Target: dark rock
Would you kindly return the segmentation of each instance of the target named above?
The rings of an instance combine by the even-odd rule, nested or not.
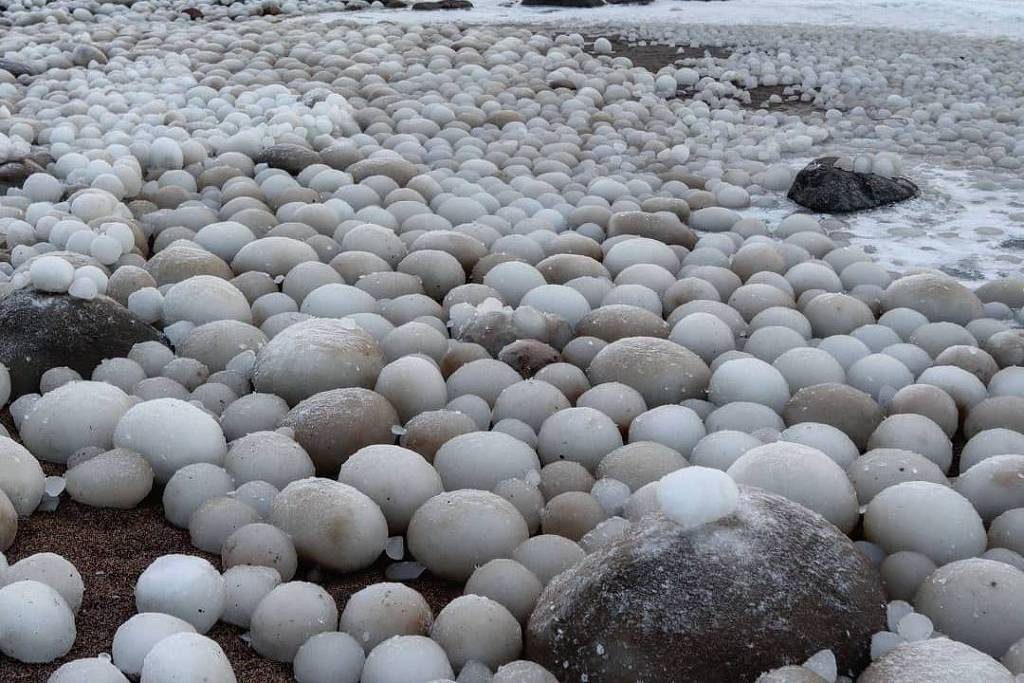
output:
[[[93,62],[100,64],[106,64],[108,60],[105,54],[100,50],[94,46],[86,44],[80,44],[73,50],[71,58],[73,63],[77,66],[86,67]]]
[[[568,8],[588,8],[604,6],[606,4],[604,0],[521,0],[521,6],[538,6]]]
[[[135,343],[146,341],[164,341],[160,332],[140,320],[113,299],[101,296],[90,301],[29,290],[17,290],[0,300],[0,361],[11,371],[12,397],[37,391],[42,373],[53,367],[69,366],[87,378],[103,359],[126,356]]]
[[[474,6],[467,0],[435,0],[431,1],[418,2],[412,5],[412,10],[447,10],[470,9]]]
[[[837,157],[831,156],[816,159],[798,173],[787,195],[793,201],[812,210],[827,213],[844,213],[874,208],[903,201],[918,196],[918,187],[910,180],[900,177],[890,178],[870,173],[856,173],[834,167]]]
[[[26,75],[31,76],[35,73],[31,67],[23,63],[8,59],[0,58],[0,70],[5,70],[15,77]]]
[[[204,18],[204,14],[199,8],[193,7],[188,7],[181,11],[192,20],[196,20]]]
[[[833,650],[841,673],[854,675],[868,664],[871,634],[885,628],[885,598],[877,572],[846,536],[818,515],[785,498],[753,488],[741,487],[740,507],[735,514],[687,532],[660,513],[644,517],[622,539],[590,555],[555,578],[545,588],[527,625],[526,656],[560,673],[560,680],[589,680],[604,683],[653,683],[751,681],[774,667],[801,662],[823,648]]]
[[[548,344],[532,339],[522,339],[513,342],[504,347],[498,355],[498,359],[513,368],[525,379],[531,378],[545,366],[561,361],[561,354]]]
[[[293,174],[297,174],[310,165],[321,163],[321,156],[316,152],[308,148],[294,144],[282,143],[266,147],[257,157],[256,163],[264,163],[273,168],[281,169]]]

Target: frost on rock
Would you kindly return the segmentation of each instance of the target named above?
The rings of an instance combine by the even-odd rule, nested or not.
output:
[[[871,634],[884,628],[884,601],[879,576],[848,539],[819,516],[782,497],[742,486],[735,514],[687,531],[660,513],[644,516],[627,536],[593,553],[549,582],[527,626],[527,657],[564,674],[566,679],[629,680],[642,676],[645,681],[712,680],[751,680],[785,662],[798,664],[822,649],[832,649],[842,673],[859,670],[868,660]],[[586,643],[602,642],[607,654],[599,658]]]

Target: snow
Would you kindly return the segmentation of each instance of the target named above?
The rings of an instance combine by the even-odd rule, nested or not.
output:
[[[470,24],[516,23],[520,24],[569,26],[578,31],[599,23],[656,25],[665,23],[750,25],[805,24],[863,28],[867,27],[924,30],[968,36],[1024,38],[1024,16],[1018,0],[987,0],[971,3],[954,0],[860,0],[853,2],[842,0],[731,0],[727,2],[681,2],[677,0],[657,0],[648,6],[616,5],[576,10],[555,10],[549,7],[523,7],[505,0],[474,0],[474,9],[467,12],[437,11],[421,11],[402,13],[385,10],[373,10],[326,14],[325,20],[343,17],[370,21],[379,20],[423,23],[458,20]]]

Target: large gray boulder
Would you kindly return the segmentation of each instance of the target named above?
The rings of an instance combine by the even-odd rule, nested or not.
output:
[[[541,596],[527,626],[527,656],[561,674],[562,680],[588,680],[606,683],[670,683],[708,681],[752,681],[768,669],[801,662],[822,649],[832,649],[842,673],[856,673],[868,665],[871,634],[885,628],[883,589],[876,571],[845,535],[817,514],[789,500],[757,489],[742,487],[739,508],[733,515],[688,531],[659,513],[646,516],[625,536],[552,579]]]
[[[143,322],[114,300],[103,296],[88,301],[64,295],[49,294],[26,289],[13,292],[0,300],[0,360],[11,372],[12,398],[37,391],[42,373],[53,367],[68,366],[87,378],[103,359],[126,356],[135,343],[146,341],[163,341],[162,333]]]
[[[845,213],[874,208],[903,201],[917,196],[919,189],[912,181],[901,177],[891,178],[871,173],[857,173],[836,167],[837,157],[831,156],[814,160],[798,173],[788,193],[789,199],[814,211],[829,213]]]

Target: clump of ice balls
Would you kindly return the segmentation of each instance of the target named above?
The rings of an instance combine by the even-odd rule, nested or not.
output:
[[[733,479],[727,474],[717,469],[697,466],[693,466],[671,472],[660,479],[657,484],[657,502],[662,512],[685,529],[689,530],[714,522],[735,512],[739,503],[739,488]]]

